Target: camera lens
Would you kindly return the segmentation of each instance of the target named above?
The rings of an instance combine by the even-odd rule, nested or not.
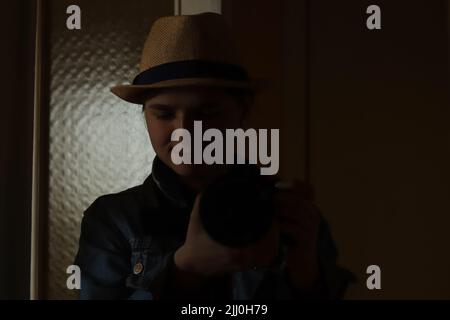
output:
[[[201,220],[204,228],[211,238],[224,245],[231,247],[241,247],[256,242],[264,236],[271,226],[274,214],[272,199],[273,186],[259,177],[246,177],[226,176],[212,183],[204,192],[200,204],[199,210]]]

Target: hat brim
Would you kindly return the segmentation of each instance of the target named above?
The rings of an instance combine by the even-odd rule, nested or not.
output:
[[[186,79],[175,79],[163,81],[157,83],[146,85],[120,85],[110,88],[111,92],[120,98],[128,102],[136,104],[144,104],[147,94],[153,89],[184,87],[188,87],[192,86],[197,87],[217,87],[228,88],[245,89],[254,92],[260,91],[263,87],[267,86],[267,81],[263,80],[254,80],[250,82],[244,82],[220,79],[202,78],[190,78]]]

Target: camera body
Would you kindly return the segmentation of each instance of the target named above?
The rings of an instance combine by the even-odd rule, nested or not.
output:
[[[242,247],[256,242],[265,236],[271,227],[275,216],[274,200],[273,196],[276,190],[274,183],[257,173],[241,171],[227,174],[213,182],[203,193],[199,206],[199,212],[201,221],[205,230],[211,238],[223,245],[231,247]]]

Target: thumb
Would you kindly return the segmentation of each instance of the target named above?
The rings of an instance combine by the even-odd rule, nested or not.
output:
[[[199,210],[202,193],[198,193],[195,199],[192,210],[190,216],[189,224],[188,228],[188,232],[191,231],[199,232],[199,231],[203,230],[200,217]]]

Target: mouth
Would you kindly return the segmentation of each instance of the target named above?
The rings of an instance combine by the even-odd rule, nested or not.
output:
[[[168,150],[168,156],[171,160],[170,161],[172,162],[172,151],[174,147],[177,144],[172,144],[174,145],[169,145]],[[178,156],[183,157],[184,153],[184,149],[182,149],[177,152]]]

